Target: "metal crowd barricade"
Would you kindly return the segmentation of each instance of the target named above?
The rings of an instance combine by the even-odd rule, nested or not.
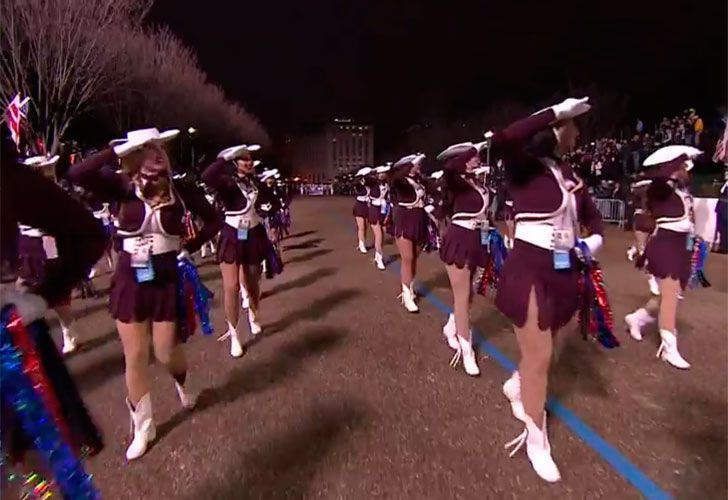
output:
[[[624,229],[626,222],[626,205],[622,200],[614,199],[603,199],[597,198],[595,200],[595,204],[601,215],[604,222],[617,223],[620,229]]]

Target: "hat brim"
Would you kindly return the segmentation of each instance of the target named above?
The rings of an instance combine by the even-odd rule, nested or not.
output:
[[[147,144],[156,143],[165,143],[170,141],[175,138],[179,135],[180,131],[179,129],[170,129],[160,133],[158,137],[150,138],[140,145],[142,146]],[[127,143],[128,139],[124,138],[122,139],[114,139],[109,142],[109,146],[113,147]]]
[[[373,172],[373,169],[369,168],[370,167],[366,167],[359,170],[355,173],[355,177],[362,177],[368,175]]]
[[[386,173],[390,171],[392,167],[388,166],[381,166],[374,169],[374,172],[379,173]]]
[[[694,147],[682,145],[669,145],[661,148],[654,152],[645,159],[642,166],[651,167],[673,161],[683,155],[691,160],[701,155],[702,151]]]

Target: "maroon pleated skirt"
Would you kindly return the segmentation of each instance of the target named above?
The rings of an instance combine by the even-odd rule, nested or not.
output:
[[[354,217],[358,217],[366,219],[368,218],[369,208],[366,202],[356,200],[352,212]]]
[[[540,330],[557,330],[564,326],[572,319],[578,308],[578,282],[577,259],[574,253],[571,254],[571,268],[567,270],[554,270],[552,252],[520,240],[515,240],[514,247],[509,253],[501,273],[495,300],[495,306],[519,328],[526,324],[530,290],[534,288],[538,310],[538,322]]]
[[[417,246],[422,246],[426,244],[428,239],[427,218],[427,214],[423,208],[406,208],[398,206],[394,208],[394,236],[397,238],[403,238],[411,241]]]
[[[46,254],[43,245],[42,237],[32,237],[23,235],[19,235],[18,242],[18,276],[24,281],[36,285],[42,282],[45,276]]]
[[[467,229],[451,223],[447,228],[444,234],[439,252],[441,260],[448,265],[455,265],[459,268],[468,267],[472,272],[477,267],[485,267],[487,262],[487,249],[480,242],[480,231]]]
[[[645,213],[634,214],[634,230],[647,233],[652,233],[655,228],[655,224],[654,219]]]
[[[177,293],[179,276],[177,265],[177,252],[170,252],[152,256],[152,263],[154,270],[154,279],[148,282],[138,283],[136,277],[136,271],[131,265],[131,255],[124,251],[120,251],[118,260],[111,284],[109,305],[111,314],[114,319],[126,323],[150,321],[157,322],[177,322]]]
[[[649,239],[644,254],[647,271],[658,279],[671,278],[679,281],[682,288],[686,288],[691,272],[691,263],[692,251],[687,249],[688,233],[671,231],[659,228],[655,235]]]
[[[367,218],[370,225],[378,225],[384,223],[385,215],[381,213],[381,206],[368,206],[368,214]]]
[[[249,230],[247,239],[243,241],[237,240],[237,229],[225,223],[219,237],[217,247],[217,262],[220,263],[244,265],[260,265],[265,258],[272,244],[269,239],[264,225],[260,224]]]

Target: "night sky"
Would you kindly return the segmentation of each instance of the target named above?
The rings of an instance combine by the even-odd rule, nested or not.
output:
[[[566,89],[570,81],[574,85],[598,84],[602,89],[630,96],[630,113],[647,119],[693,106],[709,118],[726,100],[726,0],[543,1],[501,1],[327,0],[242,2],[233,0],[157,0],[150,20],[165,24],[197,51],[202,68],[234,98],[259,117],[275,138],[284,133],[299,133],[336,116],[348,116],[375,124],[379,147],[422,116],[434,113],[451,119],[476,112],[508,98],[530,103]]]

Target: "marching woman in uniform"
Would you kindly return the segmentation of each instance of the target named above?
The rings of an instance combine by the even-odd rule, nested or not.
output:
[[[223,226],[218,243],[217,258],[222,274],[224,294],[224,307],[228,328],[227,333],[220,339],[231,338],[230,354],[234,357],[241,357],[244,353],[237,331],[240,308],[239,296],[241,284],[245,288],[249,302],[248,321],[251,334],[258,335],[262,330],[259,321],[260,285],[262,273],[262,266],[274,248],[269,239],[260,212],[262,204],[270,203],[259,190],[254,164],[251,153],[260,149],[258,145],[241,145],[228,148],[219,153],[218,159],[205,170],[202,176],[204,182],[217,192],[218,197],[225,209]]]
[[[374,169],[372,175],[367,176],[366,180],[369,192],[370,205],[368,211],[368,221],[372,229],[374,236],[374,241],[375,253],[374,262],[378,269],[383,270],[385,269],[383,258],[383,223],[385,219],[388,207],[388,197],[389,187],[386,181],[390,166],[379,166]]]
[[[372,171],[371,167],[363,167],[356,172],[354,185],[353,185],[356,197],[355,203],[353,209],[353,215],[357,226],[358,248],[361,253],[367,253],[366,242],[366,225],[369,214],[369,198],[370,190],[367,184],[366,178]]]
[[[19,279],[27,286],[37,285],[45,280],[45,276],[49,269],[60,265],[55,238],[46,234],[40,229],[22,224],[19,225],[20,234],[18,240],[19,264]],[[65,299],[56,303],[53,308],[58,316],[62,332],[63,345],[62,350],[63,354],[69,354],[77,349],[81,340],[76,327],[71,309],[71,292]],[[27,158],[23,163],[39,172],[46,178],[55,182],[55,166],[59,158],[57,155],[49,159],[42,156]]]
[[[416,274],[417,260],[419,253],[428,240],[428,229],[427,214],[424,209],[425,203],[426,191],[421,174],[421,165],[426,155],[418,154],[412,154],[402,158],[393,165],[390,172],[390,186],[393,200],[396,200],[393,210],[393,230],[401,261],[400,272],[402,292],[400,296],[403,305],[408,312],[415,313],[419,311],[416,301],[414,286],[414,279]]]
[[[653,219],[647,209],[647,191],[652,181],[649,179],[642,179],[632,184],[631,189],[632,200],[634,209],[633,224],[633,228],[635,239],[635,244],[627,251],[628,260],[633,261],[644,253],[649,236],[655,230],[655,224]],[[653,295],[659,295],[659,288],[656,280],[653,275],[649,275],[648,280],[650,291]]]
[[[3,458],[3,495],[9,498],[26,498],[21,490],[32,486],[33,492],[29,496],[46,498],[55,493],[64,498],[99,498],[89,475],[85,473],[79,458],[82,454],[94,455],[103,449],[103,442],[50,335],[48,326],[44,319],[46,307],[65,302],[73,289],[88,273],[91,267],[101,256],[106,243],[102,228],[84,208],[47,177],[18,163],[16,148],[6,135],[7,130],[2,125],[3,142],[0,148],[0,181],[3,191],[0,201],[0,327],[0,378],[2,382],[0,427]],[[31,283],[28,289],[17,290],[16,284],[19,256],[18,226],[38,228],[44,235],[54,238],[58,265],[45,267],[41,280]],[[7,467],[14,469],[23,484],[5,483]],[[48,482],[33,481],[43,474]]]
[[[638,260],[638,265],[645,265],[648,272],[658,280],[659,298],[653,297],[641,308],[625,317],[626,326],[634,340],[642,340],[642,328],[654,322],[657,317],[661,340],[657,356],[676,368],[687,369],[691,366],[681,355],[677,346],[676,316],[680,293],[686,288],[691,274],[691,261],[694,245],[694,226],[692,208],[692,198],[687,189],[689,178],[688,172],[693,166],[693,159],[701,154],[700,150],[687,146],[673,145],[657,150],[645,160],[644,165],[650,169],[644,174],[652,180],[647,192],[647,207],[655,221],[657,230],[647,243],[644,253]]]
[[[261,209],[265,218],[270,241],[277,246],[283,238],[282,217],[282,204],[275,185],[275,177],[280,174],[277,169],[269,169],[262,172],[259,177],[261,183],[260,190],[261,197],[267,201],[261,205]]]
[[[438,155],[438,160],[444,161],[443,168],[449,206],[446,210],[450,218],[450,223],[445,232],[440,250],[440,257],[446,267],[453,294],[453,310],[443,331],[448,344],[455,352],[452,363],[453,365],[462,359],[464,370],[468,375],[475,376],[480,374],[472,344],[469,315],[471,299],[473,274],[476,267],[486,267],[487,251],[486,247],[489,229],[489,223],[487,213],[489,197],[487,189],[476,178],[486,170],[481,166],[480,153],[486,142],[477,144],[464,143],[451,146]]]
[[[173,181],[170,162],[163,144],[177,136],[178,130],[161,132],[153,128],[128,132],[126,139],[113,141],[114,146],[98,153],[71,167],[68,175],[70,179],[103,200],[120,202],[116,246],[119,252],[110,292],[110,309],[123,344],[126,370],[127,399],[134,435],[125,455],[130,460],[141,457],[155,437],[148,369],[150,330],[156,358],[173,377],[180,401],[185,408],[193,408],[198,397],[187,375],[187,363],[181,343],[185,341],[179,319],[178,288],[180,280],[177,262],[195,252],[219,231],[221,223],[220,218],[201,193],[185,183]],[[189,213],[205,222],[197,234],[183,243]],[[103,165],[121,158],[122,174],[105,169]]]
[[[567,100],[515,123],[493,136],[493,152],[503,159],[514,205],[515,222],[515,241],[501,272],[495,303],[499,310],[512,321],[521,353],[518,369],[504,385],[504,393],[510,401],[514,416],[525,424],[524,432],[507,446],[515,445],[512,455],[525,444],[528,457],[536,473],[544,480],[552,482],[560,480],[560,473],[552,458],[547,433],[545,407],[549,367],[551,361],[554,335],[571,320],[577,310],[579,293],[576,246],[583,241],[592,254],[602,245],[602,224],[601,217],[582,182],[560,158],[574,148],[579,132],[573,119],[591,109],[587,98]],[[592,234],[583,240],[578,240],[581,228],[587,228]]]

